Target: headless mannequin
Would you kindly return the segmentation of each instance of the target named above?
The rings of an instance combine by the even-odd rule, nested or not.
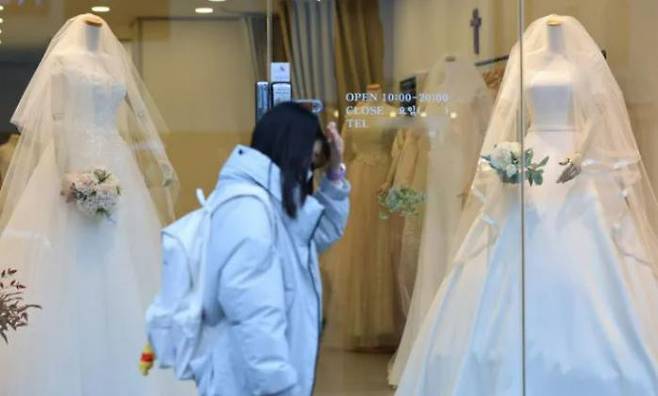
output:
[[[85,35],[86,39],[85,42],[85,46],[88,51],[92,53],[96,53],[99,49],[100,35],[101,31],[98,25],[91,24],[87,24],[85,31]]]
[[[84,47],[91,55],[95,55],[99,49],[101,31],[98,25],[92,24],[87,24],[85,31],[85,38]],[[53,100],[52,107],[54,117],[59,119],[63,114],[63,103],[59,100]],[[56,74],[53,80],[53,88],[55,92],[63,92],[64,86],[64,81],[61,75]],[[61,54],[60,59],[62,63],[66,62],[68,57],[73,56],[70,54]]]
[[[556,17],[547,23],[547,33],[548,45],[542,53],[538,62],[533,67],[541,71],[536,73],[528,88],[529,94],[529,104],[532,122],[531,129],[535,131],[568,131],[573,134],[568,145],[562,144],[559,151],[565,156],[569,156],[559,164],[567,166],[557,178],[557,183],[565,183],[577,176],[581,172],[579,150],[576,143],[575,125],[573,111],[573,100],[572,95],[573,77],[570,63],[564,56],[565,45],[564,34],[560,20]],[[552,139],[543,140],[543,143],[550,145]]]
[[[64,104],[66,88],[65,73],[54,73],[52,81],[52,86],[53,92],[61,93],[58,95],[52,95],[52,112],[54,120],[61,120],[66,116],[64,113]],[[84,56],[90,55],[95,56],[99,49],[102,20],[94,16],[90,16],[85,29],[85,37],[84,48],[80,48],[86,51]],[[61,132],[58,137],[54,138],[54,145],[56,161],[60,171],[63,175],[69,170],[70,162],[66,155],[68,143],[65,138],[66,134]],[[69,54],[63,54],[59,56],[62,63],[68,62],[68,58],[77,55]]]
[[[567,60],[563,57],[564,39],[561,27],[548,25],[548,33],[549,43],[542,58],[540,63],[536,66],[539,71],[535,73],[528,88],[532,123],[532,129],[544,131],[574,129],[572,106],[572,77],[570,65]]]
[[[450,81],[450,77],[454,74],[455,69],[458,67],[456,61],[456,57],[454,56],[447,56],[444,61],[444,71],[442,77],[441,75],[441,80],[442,82],[446,81]]]

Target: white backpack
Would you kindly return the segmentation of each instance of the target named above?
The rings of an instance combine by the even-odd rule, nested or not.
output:
[[[210,360],[211,350],[210,346],[216,338],[211,329],[202,327],[203,307],[203,291],[201,287],[205,280],[207,243],[210,237],[212,214],[226,201],[241,196],[253,196],[264,202],[270,208],[269,196],[267,191],[257,186],[240,183],[232,187],[232,193],[218,199],[206,200],[201,190],[196,191],[201,207],[168,226],[162,232],[162,249],[163,261],[160,291],[146,312],[147,334],[160,368],[173,368],[178,379],[194,379],[194,367]]]

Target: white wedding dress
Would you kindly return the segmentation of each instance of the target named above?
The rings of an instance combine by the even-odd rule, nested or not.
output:
[[[109,61],[103,55],[81,49],[48,55],[57,58],[56,66],[45,72],[51,73],[54,128],[54,136],[41,155],[0,237],[0,264],[17,268],[19,280],[26,285],[25,302],[42,305],[42,309],[30,311],[29,325],[9,334],[9,345],[0,345],[0,396],[152,396],[193,394],[191,385],[181,386],[160,371],[143,378],[138,370],[139,356],[146,342],[144,313],[158,285],[160,257],[159,231],[161,227],[156,209],[133,152],[116,129],[117,111],[126,96],[126,85],[112,77],[101,65]],[[60,195],[63,175],[62,166],[69,172],[83,171],[95,166],[107,167],[119,179],[122,195],[112,219],[86,217]]]
[[[543,185],[525,188],[525,278],[522,273],[521,236],[521,205],[518,186],[506,185],[496,204],[497,236],[481,225],[494,218],[483,217],[473,223],[457,256],[462,261],[454,267],[441,286],[426,317],[412,351],[396,394],[400,396],[595,396],[658,396],[658,283],[651,267],[645,263],[648,253],[630,216],[623,218],[625,234],[616,233],[618,219],[609,217],[611,213],[623,213],[626,203],[622,190],[612,174],[581,175],[563,185],[555,182],[564,169],[558,162],[577,150],[583,136],[574,119],[572,86],[576,77],[559,59],[542,71],[530,71],[526,91],[532,124],[524,145],[534,149],[536,160],[550,156]],[[525,304],[522,304],[522,284],[525,288]],[[472,249],[476,246],[492,246],[488,249]]]
[[[441,60],[434,65],[427,78],[423,93],[443,93],[450,98],[446,103],[429,103],[420,110],[426,113],[425,119],[443,121],[440,127],[429,127],[417,132],[423,134],[429,146],[427,172],[427,186],[425,190],[425,207],[417,268],[411,301],[401,341],[389,369],[389,384],[397,385],[420,327],[449,266],[451,246],[459,221],[464,199],[473,178],[487,123],[491,113],[492,101],[488,89],[471,59],[452,56]]]

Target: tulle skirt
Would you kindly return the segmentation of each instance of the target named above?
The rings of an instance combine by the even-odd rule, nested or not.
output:
[[[95,166],[105,166],[118,177],[122,192],[118,206],[111,219],[86,217],[60,195],[62,177],[56,167],[54,149],[52,145],[45,150],[0,240],[0,266],[18,269],[17,277],[27,288],[24,293],[26,303],[42,305],[42,309],[30,311],[29,325],[9,334],[9,345],[0,345],[0,396],[45,396],[194,395],[192,385],[176,383],[170,374],[156,370],[148,377],[142,377],[138,370],[139,356],[146,341],[144,313],[158,285],[160,256],[159,220],[143,178],[127,146],[120,142],[95,160]]]
[[[603,396],[658,396],[658,281],[650,266],[641,260],[647,256],[630,216],[624,217],[626,235],[615,235],[614,225],[618,218],[611,218],[610,213],[622,213],[626,203],[618,186],[609,175],[581,175],[567,184],[554,183],[562,168],[553,160],[548,167],[544,185],[527,188],[525,204],[525,258],[521,251],[521,206],[517,190],[512,186],[500,200],[507,208],[496,224],[497,233],[483,221],[474,222],[457,256],[459,262],[442,283],[424,320],[404,370],[397,392],[397,396],[521,396],[524,374],[526,394],[536,396]],[[542,147],[546,147],[541,134],[530,133],[526,142],[543,158]],[[560,139],[559,132],[546,132],[550,140]],[[560,151],[550,152],[552,158],[559,158]]]

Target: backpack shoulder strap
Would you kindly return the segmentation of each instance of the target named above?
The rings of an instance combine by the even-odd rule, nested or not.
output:
[[[269,221],[276,239],[277,233],[277,212],[275,203],[273,202],[271,194],[265,189],[257,184],[247,183],[236,183],[230,186],[230,191],[224,191],[220,192],[217,190],[207,199],[204,198],[202,193],[197,193],[203,208],[208,211],[211,217],[223,204],[236,198],[245,197],[252,197],[257,199],[264,205],[269,216]]]
[[[263,188],[257,185],[246,183],[236,183],[230,187],[230,192],[226,191],[219,193],[215,192],[207,199],[204,197],[202,192],[198,191],[197,196],[202,207],[209,211],[212,214],[223,204],[233,199],[241,197],[250,196],[256,198],[264,204],[268,210],[268,212],[272,212],[272,204],[269,192]]]

